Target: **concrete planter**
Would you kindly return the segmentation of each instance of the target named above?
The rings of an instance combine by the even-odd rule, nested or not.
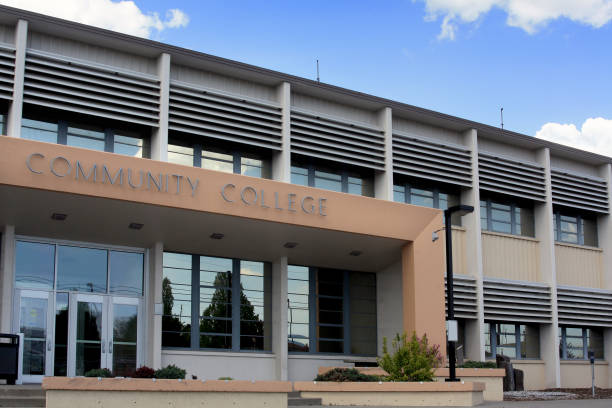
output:
[[[452,383],[436,382],[348,382],[294,382],[294,391],[300,391],[303,398],[321,398],[324,405],[351,405],[374,406],[471,406],[480,405],[484,400],[483,396],[484,384],[479,382],[475,383],[459,382]]]
[[[191,407],[232,408],[242,407],[255,408],[287,408],[287,393],[292,390],[291,382],[271,381],[230,381],[208,380],[204,382],[197,380],[187,380],[117,379],[48,377],[43,380],[43,388],[46,392],[46,408],[78,407],[83,408],[115,408],[119,407],[168,408],[176,407],[187,408]]]

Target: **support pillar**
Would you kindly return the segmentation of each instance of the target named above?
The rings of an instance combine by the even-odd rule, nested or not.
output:
[[[14,272],[15,248],[15,227],[11,225],[6,225],[2,230],[2,236],[0,252],[0,297],[0,332],[5,333],[12,333],[12,328],[13,294]]]
[[[602,259],[602,264],[601,288],[608,290],[612,290],[612,216],[609,214],[598,216],[598,247],[603,248]],[[608,364],[608,387],[612,387],[612,328],[606,328],[604,331],[604,357]],[[604,164],[599,168],[600,177],[606,180],[608,191],[608,200],[609,212],[612,204],[612,164]]]
[[[163,266],[163,243],[157,242],[149,249],[148,292],[147,290],[146,320],[147,324],[145,345],[146,349],[145,356],[145,365],[155,369],[161,368],[161,344],[162,322],[163,305],[162,292]]]
[[[288,258],[284,256],[276,260],[272,266],[272,294],[273,298],[272,303],[272,319],[273,323],[272,332],[274,337],[272,342],[275,359],[276,380],[286,381],[288,377],[288,293]]]
[[[168,161],[168,135],[169,113],[169,97],[170,75],[171,59],[170,55],[166,53],[162,53],[158,58],[157,65],[157,69],[160,85],[159,116],[159,126],[152,131],[150,155],[152,160]]]
[[[291,164],[290,141],[290,125],[291,103],[291,95],[290,84],[287,82],[282,82],[277,89],[277,98],[281,108],[281,147],[282,147],[281,151],[275,152],[272,161],[272,176],[273,180],[291,183]]]
[[[393,201],[393,173],[392,140],[392,108],[386,107],[379,112],[378,121],[379,119],[379,125],[383,131],[385,143],[385,167],[384,171],[377,170],[375,174],[375,198],[384,200]]]
[[[28,22],[25,20],[18,20],[15,30],[15,67],[13,89],[13,96],[9,108],[7,118],[7,136],[20,137],[21,131],[21,122],[23,110],[24,77],[25,71],[25,58],[27,43]]]

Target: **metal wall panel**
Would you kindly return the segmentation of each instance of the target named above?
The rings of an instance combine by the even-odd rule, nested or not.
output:
[[[0,99],[12,99],[14,82],[15,66],[15,48],[4,44],[0,44]]]
[[[600,249],[561,243],[555,243],[555,249],[556,271],[557,283],[561,285],[596,288],[602,288],[603,272],[603,250]]]
[[[514,235],[494,233],[482,231],[482,246],[483,272],[484,276],[495,278],[536,282],[540,281],[540,262],[539,243],[536,239]]]
[[[291,107],[303,111],[322,114],[326,116],[351,123],[362,124],[368,127],[379,127],[379,113],[347,104],[332,101],[309,95],[302,94],[298,92],[292,92],[291,99]]]
[[[15,26],[0,25],[0,43],[2,43],[5,45],[13,46],[15,42]]]
[[[477,319],[477,300],[476,281],[474,277],[461,275],[454,275],[453,283],[454,281],[454,309],[456,318],[469,319]],[[448,305],[446,293],[446,277],[445,280],[445,304],[447,316],[448,318]]]
[[[550,323],[552,318],[551,294],[550,289],[547,285],[528,282],[509,281],[486,278],[483,282],[484,310],[485,320],[494,321],[520,322],[531,323]]]
[[[557,290],[558,306],[558,317],[560,325],[566,325],[583,327],[586,326],[599,326],[612,327],[612,291],[596,290],[591,290],[584,288],[578,288],[566,286],[559,286]]]
[[[603,179],[590,176],[579,175],[565,170],[557,169],[551,169],[552,196],[553,204],[606,214],[609,212],[608,194],[607,189],[608,189],[607,182]]]

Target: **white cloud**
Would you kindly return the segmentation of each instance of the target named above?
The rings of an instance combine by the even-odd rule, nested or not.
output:
[[[577,148],[612,157],[612,119],[607,119],[600,117],[595,118],[588,118],[579,130],[574,124],[563,124],[551,122],[544,124],[535,136],[539,138]]]
[[[167,28],[177,28],[186,26],[189,21],[188,15],[178,9],[171,9],[166,12],[166,20],[162,20],[157,12],[144,12],[132,1],[123,0],[119,1],[104,0],[0,0],[1,4],[94,26],[137,36],[149,38],[154,32],[158,33]]]
[[[533,34],[553,20],[561,18],[566,18],[596,28],[600,28],[612,20],[612,0],[424,0],[427,14],[425,18],[426,21],[434,21],[442,17],[441,31],[438,38],[454,40],[458,22],[467,23],[473,23],[495,7],[504,11],[507,15],[506,23],[510,26],[521,28],[529,34]]]

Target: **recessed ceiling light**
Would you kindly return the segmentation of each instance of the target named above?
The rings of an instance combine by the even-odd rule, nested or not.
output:
[[[53,213],[51,217],[54,220],[62,221],[66,219],[67,217],[67,215],[66,214],[58,213]]]
[[[142,229],[143,225],[144,224],[139,223],[135,223],[133,222],[129,224],[129,228],[131,229],[138,230]]]
[[[298,244],[299,243],[293,242],[286,242],[283,246],[290,249],[295,248]]]
[[[350,252],[349,255],[354,256],[360,256],[363,252],[359,250],[354,250]]]
[[[220,233],[212,233],[210,236],[211,239],[214,239],[219,240],[224,238],[224,234]]]

